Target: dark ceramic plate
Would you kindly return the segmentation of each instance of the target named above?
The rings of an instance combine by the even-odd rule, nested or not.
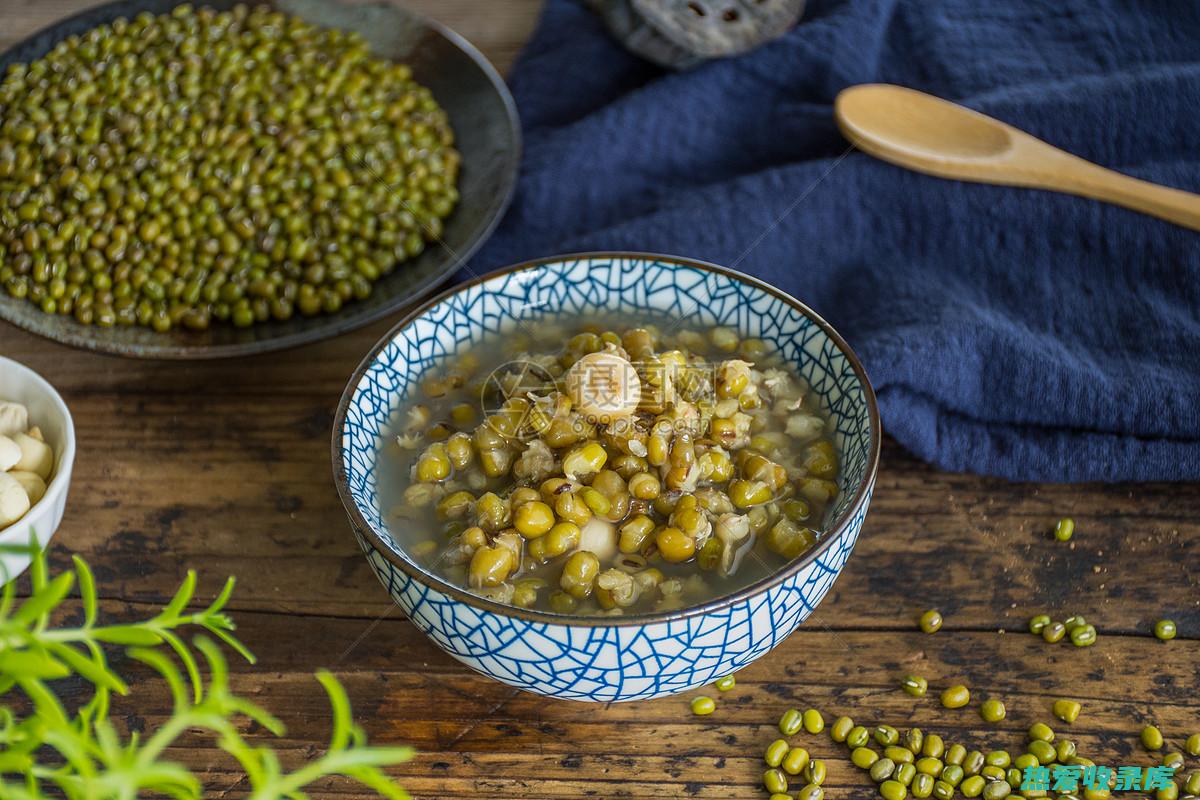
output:
[[[456,272],[493,231],[513,194],[520,155],[520,134],[515,106],[502,78],[484,57],[461,36],[433,21],[388,3],[354,3],[341,0],[268,0],[267,4],[318,25],[356,31],[365,36],[375,54],[411,65],[416,80],[429,88],[449,116],[462,157],[459,205],[445,223],[441,244],[432,244],[417,258],[404,262],[391,274],[378,281],[369,299],[349,303],[336,314],[259,324],[244,330],[217,321],[207,332],[172,331],[163,335],[140,327],[101,328],[81,325],[70,317],[45,314],[26,301],[17,301],[0,292],[0,318],[31,332],[75,347],[139,358],[176,359],[206,359],[260,353],[329,338],[371,322],[410,304]],[[10,63],[36,60],[65,38],[105,23],[145,11],[157,14],[172,10],[181,0],[120,0],[71,17],[23,41],[0,56],[0,74]],[[237,0],[207,0],[195,3],[223,10],[233,6]]]

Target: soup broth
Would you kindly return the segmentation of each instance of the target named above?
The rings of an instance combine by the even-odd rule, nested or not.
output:
[[[690,329],[666,317],[608,315],[581,320],[552,319],[528,323],[463,350],[430,369],[402,407],[395,410],[379,461],[378,495],[392,536],[421,567],[475,594],[515,606],[575,615],[651,613],[695,605],[736,591],[773,573],[815,546],[838,491],[838,463],[830,417],[806,383],[762,340],[741,337],[731,328]]]

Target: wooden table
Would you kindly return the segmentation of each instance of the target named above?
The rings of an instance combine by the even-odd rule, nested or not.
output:
[[[281,354],[210,364],[145,363],[92,355],[64,348],[0,324],[0,352],[33,366],[61,389],[76,418],[79,449],[69,508],[52,550],[58,565],[76,551],[94,564],[108,615],[141,615],[167,598],[188,567],[200,570],[202,596],[211,596],[227,574],[239,576],[231,611],[261,663],[235,666],[234,687],[278,711],[290,728],[278,747],[293,764],[322,749],[329,723],[326,701],[310,673],[328,666],[343,680],[373,741],[412,744],[421,754],[394,774],[416,798],[760,798],[761,755],[784,709],[814,707],[868,724],[916,725],[974,749],[1017,748],[1033,720],[1049,720],[1052,700],[1066,696],[1081,700],[1085,711],[1070,731],[1082,752],[1103,765],[1152,764],[1135,740],[1142,724],[1154,721],[1178,750],[1184,735],[1200,730],[1200,492],[1196,485],[1025,485],[931,470],[890,442],[886,445],[874,504],[852,560],[815,615],[773,653],[744,671],[711,718],[692,718],[686,697],[604,707],[546,700],[480,677],[446,656],[409,624],[376,581],[352,538],[332,484],[328,453],[333,408],[354,365],[392,320],[333,341]],[[537,0],[423,0],[410,3],[451,24],[506,68],[534,23]],[[0,47],[89,3],[76,0],[7,0],[0,9]],[[1095,647],[1052,646],[1025,632],[1026,619],[1038,612],[1086,615],[1101,631]],[[848,763],[844,749],[823,735],[797,737],[814,755],[829,759],[828,798],[869,797],[869,780]],[[239,797],[246,785],[222,752],[198,746],[171,754],[207,774],[212,797]],[[164,691],[147,681],[137,702],[118,706],[131,725],[154,729],[169,707]],[[953,683],[971,686],[972,707],[946,712],[934,691]],[[1000,726],[983,725],[975,709],[988,696],[1004,699],[1010,714]],[[932,637],[916,631],[915,618],[927,607],[943,611],[946,627]],[[1051,541],[1048,530],[1061,514],[1075,517],[1078,532],[1070,545]],[[932,693],[919,700],[902,693],[898,683],[909,672],[927,677]],[[1150,634],[1161,615],[1178,620],[1181,637],[1164,645]],[[354,784],[335,779],[312,796],[364,796]]]

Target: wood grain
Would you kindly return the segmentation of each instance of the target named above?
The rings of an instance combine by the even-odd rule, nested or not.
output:
[[[1195,485],[1083,485],[1018,484],[933,470],[888,441],[872,509],[849,565],[813,618],[775,652],[744,671],[711,718],[692,718],[685,697],[607,707],[548,701],[477,676],[428,642],[389,600],[356,548],[332,485],[328,446],[333,409],[355,364],[393,321],[385,321],[340,339],[285,353],[213,364],[144,363],[76,352],[0,324],[0,351],[39,370],[63,392],[75,417],[80,447],[66,518],[54,541],[53,560],[62,565],[77,551],[95,565],[105,613],[124,619],[151,612],[191,567],[201,571],[201,596],[212,596],[226,574],[240,577],[232,605],[243,637],[261,659],[257,667],[234,664],[234,688],[279,711],[290,730],[277,744],[289,764],[310,757],[324,746],[329,712],[311,672],[329,666],[343,680],[372,739],[418,747],[418,758],[394,772],[415,798],[760,797],[761,750],[777,736],[775,722],[792,705],[899,727],[915,724],[974,748],[1018,747],[1030,722],[1048,718],[1053,699],[1072,695],[1085,707],[1069,735],[1098,763],[1150,765],[1150,758],[1134,745],[1139,726],[1153,719],[1176,747],[1200,722],[1200,488]],[[507,66],[534,23],[536,0],[428,0],[412,3],[474,39],[498,64]],[[73,0],[9,0],[0,7],[0,47],[86,5]],[[1096,647],[1051,646],[1022,631],[1028,616],[1043,611],[1061,616],[1083,612],[1101,631]],[[197,739],[171,754],[204,774],[212,797],[242,797],[247,784],[212,743]],[[869,784],[826,736],[795,738],[829,763],[829,798],[869,797]],[[897,688],[906,673],[924,674],[934,690],[955,681],[970,686],[976,702],[966,709],[946,712],[934,698],[912,699]],[[138,686],[138,699],[116,706],[131,726],[152,729],[170,707],[162,687],[148,680]],[[1010,716],[999,726],[984,726],[975,709],[987,695],[1004,699]],[[917,633],[914,618],[930,606],[943,610],[946,626],[934,636]],[[1165,645],[1149,636],[1153,621],[1163,615],[1178,620],[1181,638]],[[1066,513],[1077,519],[1075,542],[1066,546],[1048,537],[1053,521]],[[366,797],[347,781],[329,781],[313,797]]]

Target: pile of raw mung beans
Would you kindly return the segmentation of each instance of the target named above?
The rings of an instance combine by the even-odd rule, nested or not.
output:
[[[446,115],[405,66],[373,57],[359,34],[317,28],[296,17],[240,5],[228,13],[182,5],[166,16],[142,14],[66,38],[38,61],[10,66],[0,85],[0,285],[10,295],[85,324],[204,329],[215,319],[239,326],[338,311],[345,303],[371,295],[373,283],[440,236],[443,220],[456,205],[459,161]]]

